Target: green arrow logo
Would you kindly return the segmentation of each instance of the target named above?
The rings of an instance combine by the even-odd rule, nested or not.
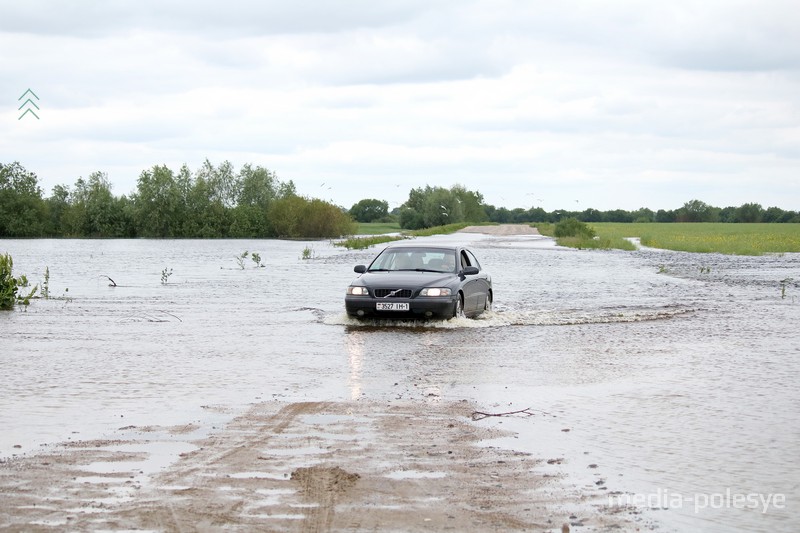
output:
[[[36,113],[30,106],[36,107],[36,110],[40,110],[39,106],[29,97],[19,106],[18,110],[20,111],[25,107],[25,111],[19,116],[18,120],[20,120],[26,115],[30,113],[39,120],[39,117]],[[29,94],[38,101],[39,97],[29,88],[18,98],[18,102],[24,98]]]

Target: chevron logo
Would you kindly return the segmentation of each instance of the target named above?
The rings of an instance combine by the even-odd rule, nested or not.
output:
[[[29,97],[19,106],[18,110],[21,111],[24,107],[25,111],[19,116],[18,120],[20,120],[29,113],[33,115],[38,121],[39,117],[33,109],[40,110],[39,106],[37,105],[35,101],[31,99],[31,95],[35,100],[39,100],[39,97],[29,88],[17,99],[20,101],[27,96]]]

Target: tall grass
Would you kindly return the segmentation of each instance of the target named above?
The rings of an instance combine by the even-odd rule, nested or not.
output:
[[[614,248],[631,250],[635,248],[626,238],[639,238],[643,246],[664,249],[701,253],[719,253],[735,255],[759,255],[770,253],[800,252],[800,224],[738,223],[589,223],[597,236],[593,239],[578,237],[568,237],[557,239],[558,244],[578,248]],[[538,223],[534,225],[542,235],[553,236],[555,226],[547,223]]]
[[[712,252],[737,255],[760,255],[766,253],[800,252],[800,224],[738,223],[591,223],[592,227],[601,238],[606,237],[611,238],[638,237],[644,246],[672,250],[703,253]]]
[[[399,233],[402,231],[398,222],[374,222],[372,223],[359,223],[358,222],[355,235],[377,235],[391,233]]]
[[[558,245],[568,247],[579,249],[620,249],[630,251],[636,250],[636,246],[631,242],[623,237],[615,235],[611,236],[603,234],[592,225],[588,228],[593,231],[572,235],[555,237]],[[549,223],[538,223],[534,225],[540,234],[548,236],[555,236],[559,228],[558,224],[554,225]]]
[[[415,236],[428,236],[442,234],[450,234],[475,224],[466,222],[464,223],[457,223],[415,230],[411,230],[406,232],[407,235]]]
[[[347,239],[339,241],[334,241],[332,245],[347,248],[348,250],[355,249],[366,249],[373,245],[405,239],[401,236],[379,235],[374,236],[356,237],[351,237]]]

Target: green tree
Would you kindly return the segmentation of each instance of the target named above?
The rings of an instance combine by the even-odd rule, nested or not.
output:
[[[138,234],[145,237],[171,237],[180,236],[180,225],[181,221],[178,216],[181,205],[181,195],[173,171],[163,165],[155,165],[152,169],[143,171],[140,175],[137,182],[137,191],[133,198],[135,209],[135,219]]]
[[[463,185],[456,185],[451,188],[451,192],[459,203],[463,214],[463,221],[479,223],[489,220],[484,202],[483,196],[480,192],[467,190]]]
[[[598,209],[588,208],[583,211],[578,218],[582,221],[587,222],[601,222],[603,219],[603,215]]]
[[[490,206],[486,208],[489,213],[489,221],[502,224],[510,222],[512,217],[511,213],[507,208],[503,207],[498,208],[494,208],[494,206]]]
[[[333,238],[354,233],[355,227],[352,218],[339,207],[319,199],[310,199],[294,195],[277,199],[271,206],[269,215],[275,237],[282,238]]]
[[[683,207],[677,210],[676,222],[715,222],[719,220],[719,209],[711,206],[699,200],[695,199],[685,203]]]
[[[111,186],[106,173],[102,172],[93,172],[86,181],[80,178],[76,182],[74,191],[70,196],[72,203],[70,222],[72,234],[81,236],[94,237],[120,237],[129,236],[130,230],[130,222],[125,208],[127,201],[126,197],[116,198],[111,191]]]
[[[235,206],[239,195],[240,184],[234,172],[233,166],[228,160],[215,167],[207,158],[196,173],[196,179],[202,179],[206,181],[210,196],[210,201],[218,203],[227,208],[231,208]]]
[[[70,188],[65,185],[54,185],[51,196],[46,199],[49,217],[47,233],[52,236],[69,236],[68,229],[68,225],[70,213],[72,207],[70,202],[71,194]]]
[[[278,196],[278,189],[280,185],[274,173],[265,168],[259,166],[253,167],[246,163],[238,173],[237,186],[238,195],[236,207],[231,211],[231,221],[230,235],[237,238],[250,237],[268,237],[271,230],[267,214],[272,204]]]
[[[425,228],[425,223],[422,214],[411,208],[401,208],[399,220],[400,227],[404,229],[409,229],[413,230]]]
[[[349,214],[358,222],[366,223],[375,222],[388,217],[388,202],[376,199],[362,199],[351,207]]]
[[[735,210],[734,222],[747,223],[756,223],[762,221],[763,209],[761,205],[757,203],[745,203]]]
[[[462,186],[457,185],[448,190],[441,187],[429,187],[412,189],[409,193],[409,199],[401,206],[400,223],[401,227],[407,229],[416,229],[466,221],[479,222],[489,219],[480,193],[469,191]]]
[[[307,203],[305,207],[299,237],[306,238],[334,238],[352,234],[356,231],[353,219],[340,207],[325,201],[315,198],[313,199],[305,199]]]
[[[540,207],[533,207],[528,210],[528,221],[533,222],[547,222],[549,219],[548,213],[544,209]]]
[[[762,218],[763,222],[782,223],[790,222],[795,215],[795,213],[791,211],[785,211],[778,207],[773,206],[766,209],[764,213]]]
[[[648,208],[643,207],[631,213],[631,217],[632,221],[642,223],[652,222],[655,221],[655,214],[652,210]]]
[[[274,173],[265,168],[259,166],[253,167],[246,163],[238,173],[237,200],[237,206],[255,206],[267,210],[270,205],[278,196],[278,181]]]
[[[47,207],[42,197],[42,192],[35,174],[26,170],[19,162],[8,164],[0,164],[0,237],[38,237],[44,235],[47,217]]]
[[[656,213],[655,218],[655,222],[664,223],[670,223],[676,221],[676,215],[675,211],[671,210],[668,211],[663,209],[659,209]]]
[[[621,209],[612,210],[605,212],[604,217],[604,221],[609,222],[617,222],[628,223],[633,222],[634,219],[632,214],[626,211]]]
[[[300,227],[304,213],[305,207],[307,203],[305,199],[294,195],[281,198],[272,203],[269,213],[270,220],[274,237],[281,238],[298,238],[300,234]]]
[[[183,218],[183,236],[197,238],[217,238],[227,236],[231,224],[230,215],[230,210],[226,209],[215,193],[213,187],[203,176],[199,176],[194,181],[186,199],[185,210],[186,214]]]

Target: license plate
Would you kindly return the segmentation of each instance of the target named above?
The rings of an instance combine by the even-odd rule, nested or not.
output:
[[[409,311],[409,303],[389,302],[376,302],[376,310],[381,311]]]

